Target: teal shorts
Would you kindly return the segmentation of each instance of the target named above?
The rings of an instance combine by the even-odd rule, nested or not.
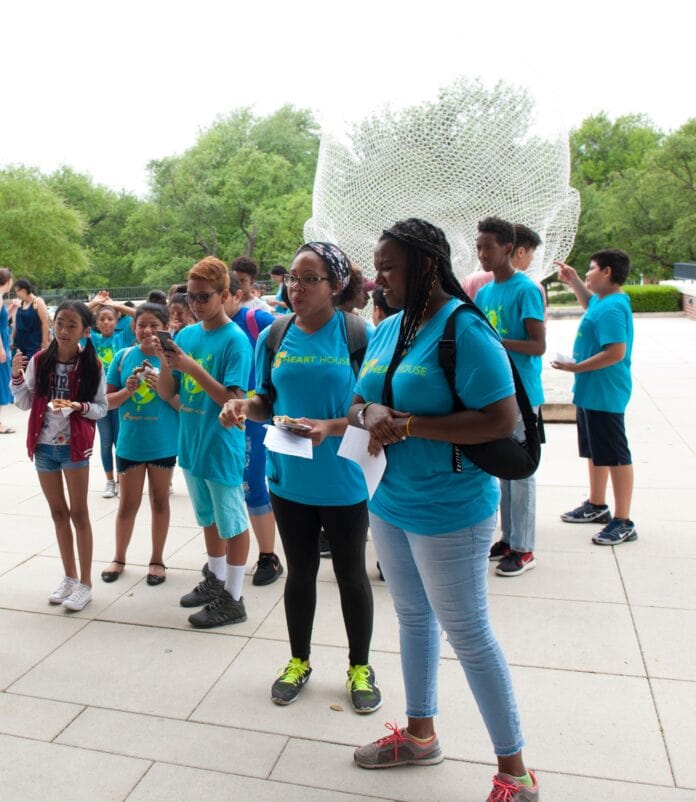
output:
[[[221,538],[230,539],[240,534],[249,528],[248,518],[243,488],[242,484],[237,487],[224,485],[220,483],[194,476],[188,470],[183,469],[185,479],[197,522],[201,527],[206,527],[216,524]]]

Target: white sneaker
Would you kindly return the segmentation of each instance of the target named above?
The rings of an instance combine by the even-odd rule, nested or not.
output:
[[[107,480],[105,489],[102,495],[103,498],[113,498],[118,496],[118,487],[115,480]]]
[[[65,576],[61,582],[59,587],[49,595],[48,599],[51,604],[62,604],[63,601],[70,596],[79,584],[78,579]]]
[[[79,582],[72,593],[62,601],[62,606],[69,610],[80,611],[92,600],[92,588]]]

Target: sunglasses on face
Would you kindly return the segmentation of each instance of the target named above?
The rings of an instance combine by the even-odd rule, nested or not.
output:
[[[197,302],[201,304],[207,304],[212,296],[221,292],[219,289],[211,293],[202,292],[200,293],[186,293],[185,296],[188,303],[191,304]]]
[[[329,277],[324,277],[313,275],[301,276],[292,274],[288,274],[283,277],[284,284],[289,287],[294,287],[299,284],[301,287],[312,288],[318,286],[319,283],[323,281],[330,281]]]

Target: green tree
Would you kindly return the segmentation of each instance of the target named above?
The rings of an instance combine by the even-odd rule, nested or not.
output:
[[[696,261],[696,117],[675,132],[666,137],[657,150],[650,154],[641,167],[630,169],[615,177],[606,190],[605,206],[610,244],[626,249],[631,256],[635,275],[642,274],[649,279],[656,280],[672,277],[674,261]]]
[[[135,266],[150,282],[156,274],[160,281],[181,279],[182,266],[210,254],[229,260],[242,253],[259,257],[263,261],[288,261],[301,238],[303,220],[299,219],[300,210],[309,214],[313,179],[318,149],[318,135],[315,122],[308,111],[286,106],[267,117],[258,119],[245,107],[221,118],[200,134],[195,144],[182,155],[155,161],[149,165],[152,191],[150,208],[139,210],[128,229],[140,237],[140,249],[135,259]],[[147,221],[156,225],[157,238],[148,242]]]
[[[598,249],[611,246],[623,247],[616,242],[616,206],[610,199],[610,187],[623,176],[643,170],[651,155],[659,151],[663,136],[644,115],[625,115],[613,121],[603,112],[585,119],[579,128],[572,131],[570,137],[571,167],[571,183],[580,192],[581,204],[581,214],[572,251],[568,260],[582,270],[588,265],[590,255]]]
[[[88,268],[88,254],[81,245],[85,223],[80,213],[68,207],[62,198],[54,192],[39,171],[21,168],[0,171],[0,262],[11,267],[16,276],[25,275],[43,289],[80,283]]]
[[[124,229],[131,215],[135,213],[140,203],[135,196],[125,193],[117,193],[103,186],[95,184],[90,176],[75,172],[65,165],[48,177],[48,185],[61,196],[68,206],[80,212],[85,222],[83,245],[88,255],[90,267],[90,285],[121,286],[139,283],[133,272],[135,255],[133,244],[125,234]]]

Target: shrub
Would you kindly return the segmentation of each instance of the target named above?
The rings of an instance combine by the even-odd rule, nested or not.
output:
[[[680,311],[680,292],[674,287],[663,285],[625,285],[623,289],[629,297],[633,312],[667,312]]]
[[[577,305],[578,303],[576,296],[572,291],[566,291],[564,292],[557,292],[548,295],[548,303],[551,305]]]

